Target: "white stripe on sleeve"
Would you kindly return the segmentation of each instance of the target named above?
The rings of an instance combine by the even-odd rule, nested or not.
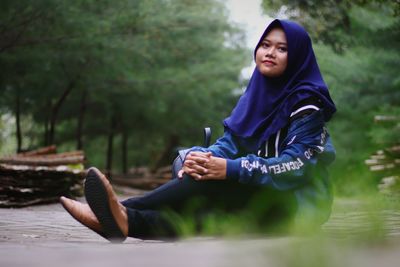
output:
[[[308,109],[319,110],[319,108],[317,106],[313,105],[307,105],[305,106],[304,106],[291,113],[290,117],[292,117],[302,111]]]

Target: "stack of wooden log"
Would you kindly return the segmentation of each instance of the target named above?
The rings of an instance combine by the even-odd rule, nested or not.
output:
[[[395,145],[378,151],[372,155],[365,162],[369,167],[371,171],[378,173],[383,177],[379,183],[378,188],[381,193],[392,195],[396,195],[400,196],[400,145]],[[376,122],[391,122],[400,121],[399,117],[393,116],[376,116],[375,119]]]
[[[61,153],[56,153],[56,146],[50,146],[38,150],[22,153],[11,156],[0,158],[0,207],[21,207],[41,203],[48,203],[58,201],[59,196],[63,195],[72,197],[82,195],[82,185],[85,174],[83,165],[85,158],[83,151],[77,151]]]
[[[365,162],[369,167],[371,171],[379,173],[384,176],[378,186],[380,192],[387,194],[400,194],[400,146],[394,146],[381,150],[379,150],[368,159]]]

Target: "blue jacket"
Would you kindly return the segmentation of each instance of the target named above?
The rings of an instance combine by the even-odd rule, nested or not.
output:
[[[224,135],[208,148],[194,147],[190,151],[210,151],[215,156],[227,159],[227,179],[235,180],[241,183],[268,186],[278,190],[293,192],[298,204],[296,219],[321,224],[329,218],[333,198],[331,184],[328,176],[327,167],[335,160],[335,151],[324,123],[322,111],[316,111],[311,114],[293,121],[288,128],[288,133],[278,149],[278,157],[266,158],[257,156],[258,146],[258,140],[240,138],[225,131]]]

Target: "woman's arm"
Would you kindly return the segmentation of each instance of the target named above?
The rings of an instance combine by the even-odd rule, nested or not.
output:
[[[201,147],[192,147],[186,155],[182,170],[178,173],[178,177],[182,178],[184,172],[196,179],[201,179],[202,176],[207,175],[204,179],[212,178],[213,179],[224,179],[226,174],[226,159],[233,159],[246,154],[246,152],[243,152],[243,148],[247,148],[250,146],[241,144],[240,139],[232,135],[227,131],[225,131],[224,135],[217,140],[216,143],[207,148]]]
[[[197,179],[221,179],[221,168],[225,164],[226,170],[224,178],[236,180],[242,183],[264,185],[268,185],[280,190],[286,190],[294,188],[307,182],[312,176],[318,162],[323,160],[327,165],[334,160],[335,152],[331,143],[328,135],[323,126],[323,122],[318,111],[292,123],[287,137],[282,145],[281,151],[279,157],[269,158],[264,158],[251,154],[235,159],[215,159],[210,156],[210,160],[201,165],[205,169],[200,169],[198,174]],[[220,170],[215,177],[217,168]]]
[[[257,145],[255,141],[249,140],[244,140],[234,136],[229,131],[225,131],[223,136],[218,139],[215,143],[207,148],[196,146],[189,149],[189,153],[192,152],[211,152],[212,156],[229,159],[233,159],[238,157],[241,155],[245,155],[251,151]]]
[[[333,161],[335,153],[328,136],[325,144],[321,145],[320,144],[303,142],[304,143],[294,143],[288,146],[284,149],[279,157],[265,159],[252,155],[233,160],[227,160],[227,179],[237,180],[242,183],[264,185],[268,185],[280,190],[290,190],[308,182],[312,177],[319,161],[325,160],[326,165]]]

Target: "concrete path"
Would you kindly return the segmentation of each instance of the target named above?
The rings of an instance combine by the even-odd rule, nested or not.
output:
[[[326,224],[324,230],[330,233],[327,237],[270,237],[266,236],[256,237],[245,236],[240,238],[233,239],[209,237],[193,238],[174,242],[144,241],[137,239],[129,238],[122,244],[112,244],[78,223],[58,204],[52,204],[29,207],[20,209],[0,209],[0,267],[14,267],[25,266],[34,267],[93,266],[97,267],[110,266],[169,266],[173,267],[186,266],[230,266],[272,266],[276,267],[285,266],[319,266],[358,266],[362,267],[375,266],[399,266],[400,258],[400,244],[399,231],[389,232],[389,236],[376,240],[342,241],[342,232],[335,238],[335,229],[343,227],[345,220],[341,214],[334,215],[331,221]],[[400,213],[391,223],[393,229],[399,229],[400,223]],[[337,223],[343,223],[338,227]]]

